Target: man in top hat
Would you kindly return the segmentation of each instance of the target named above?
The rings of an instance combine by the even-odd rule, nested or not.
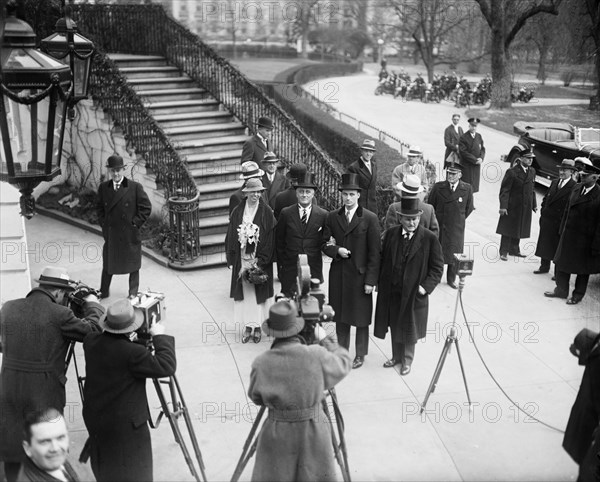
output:
[[[265,193],[265,200],[269,206],[273,209],[276,195],[288,188],[290,184],[288,179],[278,170],[279,160],[277,156],[272,152],[266,152],[262,164],[265,172],[262,177],[262,182],[266,190]]]
[[[242,147],[241,163],[252,161],[258,164],[263,170],[264,168],[262,163],[266,152],[272,152],[274,149],[271,138],[274,127],[272,119],[263,116],[258,119],[257,128],[257,132],[251,137],[245,141]]]
[[[274,304],[269,311],[269,317],[261,327],[266,334],[275,338],[270,350],[259,355],[252,363],[248,395],[255,404],[268,407],[269,411],[257,439],[256,458],[252,475],[252,481],[289,481],[306,480],[332,481],[337,480],[331,434],[331,423],[323,408],[324,392],[339,383],[351,371],[351,358],[347,350],[339,345],[321,326],[315,324],[314,335],[318,343],[307,346],[298,334],[304,326],[304,320],[297,316],[297,308],[293,302],[281,300]]]
[[[392,358],[385,362],[383,366],[389,368],[400,365],[400,375],[406,375],[410,373],[414,358],[416,341],[426,336],[428,312],[428,297],[439,283],[443,272],[444,260],[440,243],[433,233],[419,225],[421,212],[418,208],[418,200],[414,198],[403,198],[401,202],[400,224],[384,231],[380,273],[378,281],[378,293],[375,319],[374,336],[384,339],[389,328],[391,332]]]
[[[457,289],[454,259],[454,253],[463,253],[464,247],[464,239],[466,220],[473,211],[473,194],[471,186],[460,179],[462,174],[461,170],[455,166],[448,166],[446,170],[446,180],[435,183],[430,193],[428,201],[434,208],[440,227],[439,240],[443,249],[444,262],[447,266],[447,283],[452,289]]]
[[[541,259],[539,268],[534,271],[534,274],[539,274],[548,273],[550,269],[550,264],[556,252],[560,237],[560,223],[570,196],[571,190],[576,184],[573,178],[576,169],[574,160],[568,159],[563,159],[560,165],[557,166],[559,170],[559,175],[558,179],[553,180],[544,197],[541,204],[540,219],[540,228],[535,255]]]
[[[86,366],[86,378],[83,401],[83,418],[89,434],[91,465],[96,481],[153,481],[152,448],[148,424],[150,417],[146,392],[146,378],[163,378],[173,376],[176,370],[175,342],[173,337],[166,335],[164,325],[154,321],[149,328],[155,352],[150,350],[143,344],[132,342],[136,337],[135,330],[139,329],[144,321],[144,315],[139,309],[134,309],[129,300],[124,299],[115,302],[108,308],[106,319],[102,322],[103,333],[93,333],[86,336],[83,343]]]
[[[600,187],[596,184],[600,175],[600,170],[590,163],[585,164],[581,173],[581,182],[575,185],[571,192],[568,204],[561,220],[560,239],[554,258],[555,268],[556,288],[552,291],[545,292],[545,297],[568,298],[569,284],[571,274],[576,274],[575,287],[571,295],[567,300],[567,304],[572,305],[579,303],[583,298],[587,289],[590,274],[600,273]]]
[[[425,194],[427,192],[429,185],[426,168],[425,168],[423,160],[423,152],[419,146],[411,146],[407,155],[407,161],[395,167],[392,173],[392,186],[396,185],[403,180],[405,175],[418,175]]]
[[[285,176],[288,180],[290,185],[287,189],[277,194],[275,198],[273,210],[276,219],[278,219],[283,208],[293,205],[297,203],[297,197],[295,187],[299,179],[304,177],[308,171],[307,166],[302,163],[296,163],[291,165]],[[316,204],[315,198],[313,196],[313,204]]]
[[[469,130],[460,137],[459,144],[460,167],[463,171],[462,180],[471,185],[474,194],[479,191],[481,166],[485,157],[485,149],[482,137],[477,131],[477,127],[480,122],[479,118],[468,118]]]
[[[353,362],[353,368],[361,368],[368,351],[369,331],[372,315],[373,298],[372,294],[379,275],[380,253],[380,230],[378,218],[374,213],[360,206],[358,202],[361,195],[358,174],[343,174],[340,188],[343,205],[340,209],[328,213],[326,223],[325,243],[322,249],[332,260],[329,275],[329,301],[335,312],[336,331],[340,345],[348,349],[350,342],[350,326],[356,326],[356,338],[355,343],[356,355]]]
[[[378,213],[376,192],[377,178],[377,165],[373,159],[374,154],[376,150],[374,141],[370,139],[365,139],[360,147],[361,155],[360,159],[354,162],[347,167],[347,172],[358,175],[358,184],[361,190],[361,194],[359,198],[359,205],[376,214]]]
[[[386,215],[385,224],[385,230],[393,226],[400,224],[400,218],[399,214],[401,206],[401,198],[418,198],[418,208],[423,212],[420,218],[420,225],[431,231],[437,236],[439,236],[439,226],[433,205],[423,202],[425,194],[423,186],[421,184],[419,176],[412,174],[408,174],[404,176],[403,180],[393,187],[397,201],[390,204]]]
[[[452,123],[444,130],[444,143],[446,148],[444,156],[444,166],[445,168],[452,164],[448,157],[452,155],[455,164],[459,159],[459,139],[465,133],[460,125],[459,127],[460,118],[460,114],[454,113],[452,116]]]
[[[500,187],[499,198],[500,202],[499,217],[496,233],[501,235],[499,252],[501,260],[506,261],[509,254],[516,257],[526,257],[520,251],[519,240],[530,236],[532,213],[537,211],[537,202],[534,189],[536,172],[531,166],[535,156],[532,151],[524,151],[520,156],[514,166],[506,171]]]
[[[259,168],[258,164],[252,161],[248,161],[243,163],[241,167],[242,171],[240,178],[245,182],[230,196],[229,203],[229,215],[231,216],[232,210],[240,204],[240,203],[246,196],[242,189],[246,186],[246,181],[253,178],[260,178],[264,175],[264,171]],[[263,195],[263,200],[266,200],[264,196]]]
[[[281,290],[287,297],[292,297],[296,291],[297,267],[297,259],[299,254],[307,254],[311,277],[323,282],[323,266],[321,248],[324,242],[324,228],[327,216],[327,211],[313,204],[314,196],[317,188],[312,174],[306,173],[304,177],[298,179],[294,187],[297,197],[297,204],[287,207],[282,210],[276,226],[276,245],[278,265],[278,273],[281,284]]]
[[[98,191],[97,208],[98,220],[101,227],[105,243],[103,249],[103,264],[100,289],[103,298],[109,297],[110,286],[113,275],[129,274],[129,284],[128,295],[132,298],[137,295],[139,286],[139,271],[141,267],[142,248],[140,230],[150,215],[152,210],[151,203],[141,184],[124,177],[124,167],[123,157],[116,155],[111,155],[106,164],[111,179],[100,184]]]
[[[0,372],[0,451],[0,460],[4,462],[7,479],[11,482],[15,480],[24,455],[22,448],[22,430],[25,413],[50,407],[65,410],[65,359],[71,342],[83,341],[85,334],[100,330],[99,321],[105,312],[95,295],[88,295],[83,302],[84,319],[77,318],[65,302],[65,297],[75,289],[76,283],[72,282],[65,268],[49,266],[44,268],[38,280],[39,287],[33,289],[25,298],[7,301],[0,310],[0,350],[2,354],[2,366]]]

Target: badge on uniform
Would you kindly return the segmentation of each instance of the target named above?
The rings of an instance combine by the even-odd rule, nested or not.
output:
[[[458,202],[463,202],[463,198],[461,197],[459,197],[458,200]]]

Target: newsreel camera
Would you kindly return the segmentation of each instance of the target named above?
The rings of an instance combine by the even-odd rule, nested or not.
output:
[[[466,255],[461,253],[454,253],[454,265],[456,274],[461,278],[468,276],[473,274],[473,270],[474,260]]]
[[[143,323],[135,332],[137,336],[137,342],[144,344],[148,347],[151,343],[152,337],[150,333],[150,328],[155,322],[165,321],[166,317],[166,308],[164,302],[165,297],[164,293],[154,292],[149,290],[139,293],[136,297],[132,299],[132,305],[134,309],[140,311],[144,317]]]
[[[83,307],[85,303],[84,299],[91,294],[99,298],[100,298],[101,292],[96,289],[91,287],[80,281],[75,282],[70,282],[74,289],[73,291],[67,293],[63,300],[63,304],[71,309],[76,317],[81,318],[84,316]]]

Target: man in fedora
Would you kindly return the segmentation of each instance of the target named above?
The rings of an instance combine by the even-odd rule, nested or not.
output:
[[[278,170],[279,160],[277,156],[272,152],[266,152],[262,164],[265,172],[262,177],[262,182],[265,189],[265,200],[272,209],[274,208],[275,199],[278,194],[288,188],[290,184],[288,179]]]
[[[336,331],[340,345],[349,350],[351,325],[356,327],[355,356],[352,368],[361,368],[368,351],[369,327],[371,323],[373,303],[373,291],[379,275],[380,253],[380,230],[378,218],[374,213],[358,205],[361,191],[357,174],[343,174],[340,188],[343,205],[340,209],[329,212],[327,216],[323,250],[332,260],[329,275],[329,301],[335,312]]]
[[[471,186],[461,181],[461,170],[455,166],[449,166],[446,170],[446,180],[435,183],[429,195],[428,202],[434,207],[437,219],[440,225],[439,240],[443,249],[444,261],[447,266],[447,283],[452,289],[457,289],[456,280],[456,274],[454,268],[454,253],[463,253],[464,247],[464,239],[466,220],[473,211],[473,195]]]
[[[252,477],[252,481],[332,481],[337,480],[332,443],[331,424],[323,409],[324,391],[332,388],[351,371],[351,359],[347,350],[336,343],[319,324],[315,325],[314,334],[318,344],[307,346],[299,333],[304,326],[304,320],[298,316],[297,306],[292,302],[283,300],[274,304],[269,311],[269,317],[261,327],[266,334],[275,338],[270,350],[259,355],[252,363],[248,396],[255,404],[268,407],[269,411],[257,439],[256,456]]]
[[[131,299],[137,295],[139,286],[139,271],[141,267],[142,248],[140,230],[150,215],[153,207],[141,184],[124,177],[124,162],[122,156],[113,155],[108,158],[106,166],[111,179],[100,184],[98,191],[97,209],[98,219],[104,239],[103,256],[103,264],[100,289],[103,298],[109,297],[112,275],[129,274],[129,285],[128,294]]]
[[[281,290],[287,297],[292,297],[296,291],[297,267],[297,259],[299,254],[307,254],[310,269],[311,277],[323,282],[323,267],[321,247],[324,241],[324,228],[327,215],[327,211],[313,204],[314,197],[317,187],[311,174],[307,172],[303,177],[299,178],[294,186],[297,197],[297,204],[287,207],[282,210],[276,226],[276,244],[279,278],[281,282]]]
[[[358,184],[361,190],[361,194],[358,200],[359,206],[363,207],[376,214],[378,213],[376,192],[377,180],[377,165],[373,158],[376,150],[374,141],[370,139],[365,139],[360,147],[361,157],[347,167],[347,172],[358,176]]]
[[[561,222],[559,243],[554,258],[555,268],[556,288],[552,291],[544,292],[545,296],[553,298],[567,298],[567,304],[571,305],[578,304],[583,298],[586,292],[590,274],[600,273],[600,188],[597,184],[600,174],[600,170],[590,163],[584,165],[581,173],[581,182],[574,186]],[[569,283],[571,274],[576,274],[575,287],[569,298]]]
[[[407,174],[394,188],[395,195],[397,200],[390,205],[387,212],[385,222],[385,230],[393,226],[400,224],[399,214],[401,205],[401,198],[418,198],[418,208],[423,212],[420,219],[420,225],[430,230],[437,236],[439,236],[439,227],[434,208],[432,205],[423,201],[425,194],[423,187],[418,176],[414,174]]]
[[[419,225],[421,212],[418,208],[418,199],[403,198],[401,202],[400,225],[392,227],[384,233],[380,272],[378,282],[378,293],[375,319],[374,336],[384,339],[389,328],[391,332],[392,358],[384,363],[385,368],[401,365],[400,374],[409,375],[414,358],[416,341],[426,336],[428,312],[428,297],[439,283],[443,272],[444,260],[440,243],[433,233]]]
[[[530,237],[532,213],[537,211],[537,202],[534,189],[536,172],[531,166],[535,156],[532,151],[524,151],[520,156],[515,165],[506,171],[501,184],[499,196],[500,204],[499,212],[500,216],[496,231],[501,237],[499,252],[501,260],[506,261],[509,254],[516,257],[526,257],[520,251],[519,240]]]
[[[246,140],[242,146],[241,163],[252,161],[258,164],[263,170],[264,168],[262,162],[266,152],[272,152],[274,149],[271,138],[274,127],[272,119],[268,117],[263,116],[258,119],[257,128],[257,132],[251,137]]]
[[[471,185],[474,194],[479,191],[481,166],[485,157],[485,147],[482,137],[477,131],[477,127],[480,122],[480,118],[468,118],[469,130],[460,137],[459,142],[460,167],[463,172],[462,177],[463,181]]]
[[[423,187],[424,191],[427,192],[429,183],[426,169],[424,165],[422,149],[418,146],[411,146],[407,154],[407,158],[406,162],[402,163],[395,167],[392,173],[392,187],[403,180],[404,176],[409,175],[416,175],[420,178],[420,183]]]
[[[38,280],[39,287],[33,289],[25,298],[8,301],[0,309],[0,350],[2,354],[2,365],[0,373],[0,445],[0,460],[4,462],[7,479],[11,482],[15,480],[24,455],[21,444],[24,414],[51,406],[64,411],[65,403],[65,360],[71,342],[82,341],[86,334],[100,330],[99,321],[105,311],[95,296],[90,294],[84,300],[83,308],[84,318],[80,320],[66,304],[65,297],[75,289],[76,283],[72,281],[66,269],[59,267],[49,266],[44,268]]]
[[[452,116],[452,123],[444,130],[444,142],[446,149],[444,155],[444,167],[448,167],[449,165],[453,164],[452,159],[455,163],[459,158],[459,139],[465,133],[459,124],[460,120],[460,114],[454,113]]]
[[[308,171],[307,166],[302,163],[296,163],[291,165],[288,171],[285,175],[289,182],[289,187],[285,190],[277,194],[274,202],[273,211],[276,219],[278,219],[283,208],[293,205],[297,203],[297,197],[295,187],[299,179],[304,177]],[[313,198],[313,204],[316,204],[314,196]]]
[[[239,205],[240,203],[246,196],[242,189],[246,186],[246,181],[250,179],[257,178],[261,179],[265,172],[259,168],[258,164],[252,161],[248,161],[243,163],[241,167],[242,171],[240,178],[245,182],[230,196],[229,203],[229,215],[231,215],[233,209]]]
[[[571,191],[576,184],[573,178],[573,174],[577,171],[574,160],[568,159],[563,159],[560,165],[558,165],[559,175],[558,179],[553,180],[544,197],[541,204],[540,219],[540,228],[535,255],[540,257],[540,266],[532,273],[537,274],[549,273],[550,265],[558,246],[560,235],[560,223],[569,199]]]
[[[166,335],[164,325],[158,322],[153,322],[149,328],[153,344],[154,352],[142,344],[134,342],[136,333],[144,321],[144,314],[132,306],[130,300],[125,299],[114,302],[108,309],[106,319],[102,322],[103,332],[86,335],[83,343],[86,365],[86,381],[84,389],[83,417],[89,434],[91,466],[97,481],[153,481],[152,447],[148,424],[150,417],[146,392],[146,378],[163,378],[173,376],[176,370],[175,342],[173,337]]]

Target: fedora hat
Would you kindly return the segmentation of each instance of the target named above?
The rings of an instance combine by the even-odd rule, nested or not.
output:
[[[242,168],[242,172],[239,178],[245,180],[256,177],[260,178],[264,175],[264,171],[259,168],[258,164],[252,161],[247,161],[242,164],[241,170]]]
[[[401,183],[400,188],[401,191],[409,195],[415,195],[425,190],[421,184],[420,177],[417,175],[412,174],[408,174],[404,176],[404,177]]]
[[[264,191],[265,189],[262,183],[261,179],[255,178],[251,178],[247,180],[242,192],[253,192]]]
[[[298,183],[294,184],[294,188],[307,188],[318,189],[318,186],[315,184],[314,179],[314,175],[311,173],[307,172],[302,176],[298,177],[297,182]]]
[[[286,177],[291,180],[292,183],[294,183],[308,171],[307,166],[302,163],[295,163],[290,166],[290,168],[286,174]]]
[[[410,156],[421,156],[422,154],[422,149],[418,146],[412,146],[414,147],[410,147],[407,155]]]
[[[122,157],[118,155],[115,154],[110,156],[107,160],[107,162],[106,167],[110,169],[123,168],[124,168],[124,162]]]
[[[34,280],[42,286],[49,286],[72,290],[75,290],[75,282],[71,280],[66,269],[61,267],[56,267],[48,266],[43,269],[39,279]]]
[[[371,151],[375,152],[376,151],[375,144],[374,140],[369,139],[365,139],[359,149]]]
[[[348,190],[361,190],[361,189],[358,183],[358,174],[350,173],[342,174],[341,184],[338,189],[339,191]]]
[[[570,169],[574,171],[578,170],[577,169],[575,165],[575,161],[571,159],[565,159],[567,158],[563,159],[560,165],[556,165],[557,168],[562,169]]]
[[[272,130],[274,128],[272,119],[268,117],[264,116],[260,116],[258,120],[258,124],[257,122],[258,127],[261,127]]]
[[[262,161],[264,163],[271,162],[275,163],[279,162],[279,158],[275,155],[275,153],[267,151],[266,153],[265,151],[264,157]]]
[[[415,217],[419,216],[424,212],[418,208],[419,204],[419,200],[416,198],[409,198],[403,197],[400,202],[401,204],[400,211],[397,212],[399,215],[411,217]]]
[[[270,336],[277,338],[285,338],[293,336],[299,333],[304,326],[304,319],[298,315],[296,306],[293,302],[282,300],[273,304],[269,311],[269,318],[263,322],[262,327],[263,332]]]
[[[108,309],[106,313],[106,318],[101,322],[101,326],[105,331],[116,334],[129,333],[138,329],[142,324],[144,320],[144,316],[141,310],[135,310],[129,299],[122,299],[112,304]]]

